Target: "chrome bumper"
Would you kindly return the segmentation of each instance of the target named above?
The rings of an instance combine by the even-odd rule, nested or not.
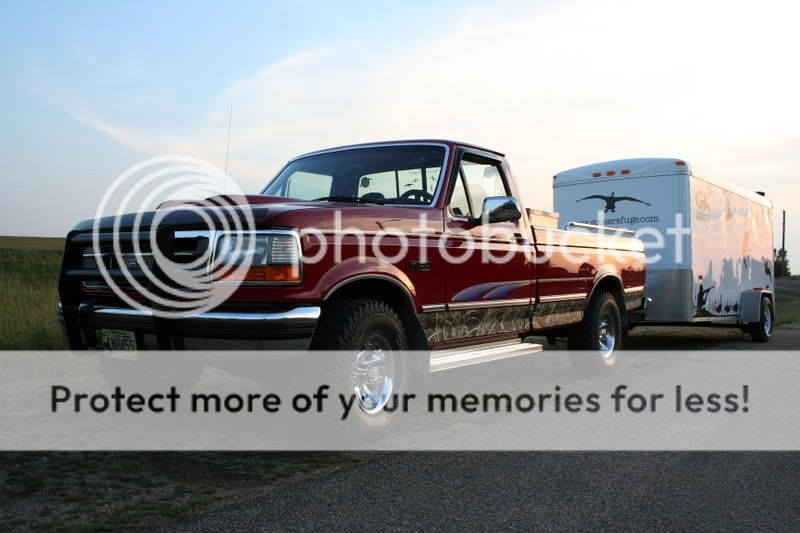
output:
[[[137,309],[100,306],[89,304],[80,304],[77,310],[77,325],[81,330],[84,343],[88,348],[97,345],[98,330],[108,328],[131,330],[142,336],[143,344],[148,348],[163,347],[166,338],[174,347],[189,349],[308,349],[322,309],[317,306],[297,307],[271,312],[243,312],[217,311],[194,314],[181,318],[159,319],[150,311]]]

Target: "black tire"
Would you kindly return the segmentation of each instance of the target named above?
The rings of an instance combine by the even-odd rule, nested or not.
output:
[[[761,300],[761,310],[760,314],[761,318],[759,322],[754,322],[749,324],[749,329],[751,337],[753,341],[763,343],[768,342],[772,335],[775,321],[775,316],[774,307],[770,298],[764,295]]]
[[[363,425],[375,428],[386,427],[393,415],[394,398],[410,391],[410,361],[406,352],[409,345],[403,324],[395,310],[385,302],[369,299],[355,299],[331,302],[324,310],[312,343],[312,350],[338,350],[354,353],[350,364],[339,364],[331,370],[336,374],[332,378],[336,389],[358,394],[360,408],[354,408],[351,415],[356,414]],[[370,395],[357,381],[363,380],[373,366],[382,367],[384,374],[384,384],[379,385],[382,394]],[[385,377],[391,375],[391,385],[385,385]],[[376,400],[377,396],[386,400],[385,404]],[[374,360],[379,353],[382,360]]]
[[[568,348],[572,351],[571,358],[576,370],[595,373],[607,370],[615,365],[618,353],[621,348],[623,328],[620,310],[614,295],[606,291],[599,291],[592,298],[585,310],[582,322],[571,331],[568,337]]]

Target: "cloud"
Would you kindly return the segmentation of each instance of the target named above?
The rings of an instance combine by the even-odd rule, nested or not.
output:
[[[311,149],[354,142],[409,137],[447,137],[484,144],[508,153],[525,196],[537,207],[550,208],[550,177],[557,171],[593,161],[634,156],[680,156],[713,175],[728,176],[751,188],[779,190],[796,174],[800,144],[800,107],[794,102],[800,91],[800,75],[788,56],[800,46],[794,27],[793,3],[763,2],[756,6],[734,2],[569,2],[466,9],[450,27],[433,28],[428,38],[370,50],[350,45],[303,49],[230,83],[209,101],[196,124],[168,131],[136,129],[102,118],[102,110],[64,106],[73,116],[143,154],[184,153],[223,165],[229,104],[233,104],[230,171],[256,187],[289,157]]]

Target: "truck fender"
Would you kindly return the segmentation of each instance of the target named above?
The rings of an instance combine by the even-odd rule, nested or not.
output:
[[[406,274],[393,265],[370,258],[360,261],[356,258],[351,258],[343,261],[332,268],[321,278],[319,283],[324,300],[328,300],[337,292],[349,285],[358,281],[371,279],[388,282],[396,286],[403,294],[407,303],[416,314],[417,310],[416,293],[413,284]]]
[[[397,289],[395,294],[400,294],[405,305],[401,305],[397,310],[405,327],[411,351],[427,351],[429,347],[428,341],[416,312],[418,312],[414,288],[407,276],[401,271],[392,265],[383,264],[373,259],[368,259],[363,263],[359,263],[355,260],[348,260],[338,265],[326,274],[325,278],[338,279],[335,283],[329,285],[330,288],[325,291],[323,300],[329,300],[338,294],[348,293],[353,290],[360,292],[358,285],[363,284],[368,285],[370,281],[390,284]],[[412,378],[417,385],[424,387],[427,383],[430,365],[429,356],[416,357],[411,358],[411,366]],[[369,292],[359,297],[376,298],[382,295]]]
[[[622,279],[618,271],[612,265],[603,265],[596,273],[593,280],[592,285],[586,300],[586,306],[591,301],[596,291],[601,287],[610,290],[617,300],[618,306],[623,319],[623,323],[627,322],[627,313],[624,300],[623,285]]]

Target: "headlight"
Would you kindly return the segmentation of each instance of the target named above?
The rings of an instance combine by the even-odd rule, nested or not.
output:
[[[251,282],[282,283],[293,283],[301,281],[301,271],[300,264],[301,258],[298,234],[288,231],[284,233],[223,234],[218,238],[215,251],[214,262],[220,280]],[[244,263],[250,266],[246,268],[234,268]]]

